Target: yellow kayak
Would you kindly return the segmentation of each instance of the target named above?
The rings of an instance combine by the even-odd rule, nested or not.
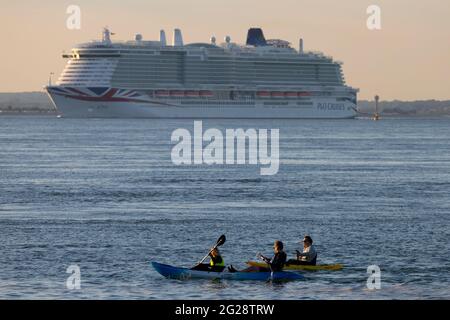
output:
[[[337,271],[343,269],[343,265],[341,264],[335,264],[313,265],[302,265],[290,264],[286,264],[283,269],[284,270],[302,270],[315,271],[322,270],[333,271]],[[267,268],[267,263],[263,262],[251,261],[247,261],[249,262],[245,262],[250,266],[257,267],[263,267]]]

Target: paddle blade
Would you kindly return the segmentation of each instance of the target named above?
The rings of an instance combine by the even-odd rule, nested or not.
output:
[[[221,235],[217,241],[216,244],[216,246],[220,246],[224,244],[226,240],[226,236],[225,235]]]

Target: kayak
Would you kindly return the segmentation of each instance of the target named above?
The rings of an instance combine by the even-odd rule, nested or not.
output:
[[[283,270],[288,270],[293,271],[298,270],[317,271],[319,270],[336,271],[343,269],[343,265],[341,264],[335,264],[313,265],[304,265],[288,264],[284,266]],[[257,267],[263,267],[267,268],[267,263],[263,262],[251,261],[247,261],[249,262],[245,262],[250,266]]]
[[[230,272],[226,271],[220,272],[216,272],[193,270],[186,268],[172,266],[155,262],[152,262],[152,265],[155,270],[166,278],[183,280],[194,279],[213,279],[236,280],[260,280],[264,281],[273,280],[277,281],[292,280],[300,280],[304,278],[301,274],[287,271],[275,272]]]
[[[213,279],[236,280],[260,280],[264,281],[273,280],[277,281],[300,280],[304,278],[301,274],[287,271],[275,272],[232,272],[226,271],[220,272],[216,272],[193,270],[186,268],[172,266],[155,262],[151,262],[154,269],[163,276],[167,278],[183,280],[196,279]]]

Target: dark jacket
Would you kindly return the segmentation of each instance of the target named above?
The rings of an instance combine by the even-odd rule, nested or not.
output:
[[[276,253],[269,263],[271,268],[271,271],[275,272],[282,271],[283,268],[285,263],[286,263],[287,257],[286,253],[283,251]]]

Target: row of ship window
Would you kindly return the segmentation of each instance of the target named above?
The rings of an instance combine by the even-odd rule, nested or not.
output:
[[[204,100],[206,101],[181,101],[179,102],[183,105],[238,105],[236,106],[243,105],[255,105],[255,102],[249,102],[241,101],[237,102],[231,101],[223,101],[219,100],[215,101],[210,101]],[[263,105],[268,106],[286,106],[290,104],[287,102],[280,102],[274,103],[264,102]],[[314,102],[298,102],[294,105],[301,106],[312,106]]]

